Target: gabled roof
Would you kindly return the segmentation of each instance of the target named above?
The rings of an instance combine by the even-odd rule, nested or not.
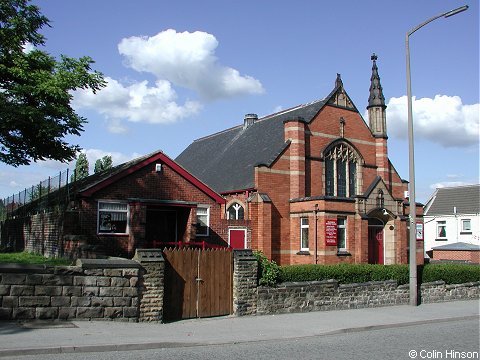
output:
[[[288,145],[284,138],[283,122],[287,120],[302,118],[307,122],[311,121],[325,104],[325,100],[318,100],[313,102],[297,106],[259,119],[246,128],[242,125],[196,140],[181,153],[175,160],[202,181],[208,184],[214,189],[221,193],[237,190],[249,189],[254,187],[254,167],[260,165],[270,166],[279,155],[285,150]]]
[[[301,120],[307,123],[311,122],[321,109],[326,105],[340,106],[356,112],[358,111],[345,90],[339,74],[338,73],[334,90],[324,99],[300,105],[260,118],[246,128],[243,124],[221,132],[196,140],[181,153],[175,160],[198,178],[220,193],[226,193],[238,190],[245,190],[254,188],[254,167],[262,165],[269,167],[288,146],[289,142],[284,140],[284,122],[290,120]],[[339,95],[343,95],[344,106],[336,104]]]
[[[150,164],[160,162],[166,165],[199,189],[218,203],[224,203],[225,199],[208,186],[195,177],[161,151],[157,151],[152,153],[135,159],[90,176],[75,183],[74,184],[76,192],[83,196],[91,196],[96,192],[121,179],[137,171]]]
[[[471,185],[455,187],[437,188],[425,207],[425,216],[454,215],[454,207],[456,210],[456,214],[480,214],[480,184],[475,185]]]

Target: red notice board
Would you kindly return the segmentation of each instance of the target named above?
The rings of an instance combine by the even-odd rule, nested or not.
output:
[[[335,219],[326,219],[325,222],[325,245],[328,246],[337,246],[337,220]]]

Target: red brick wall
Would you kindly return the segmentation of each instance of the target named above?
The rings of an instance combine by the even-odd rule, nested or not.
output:
[[[480,264],[480,251],[461,251],[433,250],[433,260],[448,260],[465,261]]]
[[[317,259],[317,263],[330,264],[344,262],[368,262],[368,221],[356,215],[355,202],[315,200],[289,203],[291,198],[322,197],[325,193],[323,181],[324,173],[322,156],[329,145],[341,137],[340,117],[344,119],[344,137],[358,152],[362,160],[358,176],[363,180],[357,183],[359,194],[363,194],[379,174],[394,197],[402,200],[406,187],[388,159],[386,139],[376,139],[371,133],[367,125],[357,112],[333,106],[325,106],[309,125],[295,120],[284,123],[285,139],[291,141],[290,145],[269,169],[263,167],[257,168],[255,177],[257,191],[267,193],[272,200],[271,211],[272,215],[270,236],[272,244],[270,249],[263,243],[266,237],[264,224],[255,224],[252,233],[252,246],[271,251],[271,258],[282,264],[315,263],[313,246],[310,247],[310,255],[298,255],[300,248],[300,218],[290,214],[313,213],[314,207],[318,203],[317,250],[320,254]],[[351,256],[337,256],[335,247],[324,247],[324,219],[347,216],[347,245]],[[397,220],[396,261],[406,263],[407,257],[406,223]],[[314,240],[314,218],[310,222],[310,239]],[[259,205],[254,216],[260,217]],[[258,241],[253,237],[260,236]],[[263,228],[263,234],[258,228]]]
[[[155,172],[155,164],[152,163],[96,192],[92,197],[79,199],[78,203],[80,210],[80,234],[88,236],[91,241],[99,242],[109,255],[131,256],[138,245],[142,245],[145,234],[146,210],[152,200],[185,201],[210,206],[210,236],[197,239],[219,244],[224,242],[224,227],[222,221],[222,207],[207,195],[173,170],[164,164],[160,173]],[[134,200],[129,202],[129,233],[125,235],[97,235],[98,200],[124,200],[128,199],[141,199],[150,201]],[[187,228],[178,240],[195,240],[195,233],[196,213],[195,208],[180,207],[182,212],[190,211],[187,222]]]

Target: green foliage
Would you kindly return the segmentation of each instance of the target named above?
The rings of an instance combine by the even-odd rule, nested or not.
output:
[[[32,253],[28,252],[16,252],[12,253],[0,253],[0,263],[9,263],[32,264],[60,265],[71,265],[71,260],[63,258],[47,258],[39,254]]]
[[[254,251],[253,253],[257,260],[259,264],[258,279],[259,285],[269,286],[273,286],[279,282],[280,268],[274,261],[270,261],[262,252],[258,251]]]
[[[112,167],[112,159],[110,155],[107,155],[100,159],[98,159],[96,160],[94,169],[94,173],[98,173],[108,169]]]
[[[38,50],[38,46],[44,45],[45,39],[38,31],[44,26],[49,26],[49,20],[41,14],[38,7],[29,4],[29,0],[1,0],[0,5],[0,161],[13,166],[25,165],[33,161],[48,159],[63,161],[72,160],[80,149],[78,145],[70,145],[63,139],[70,135],[80,135],[86,120],[75,113],[70,104],[73,97],[72,92],[77,89],[90,89],[95,92],[106,85],[101,73],[91,70],[92,58],[84,57],[78,59],[62,56],[57,60],[44,51]],[[37,47],[32,51],[24,51],[27,44]]]
[[[408,283],[409,275],[408,266],[404,265],[392,265],[354,264],[322,265],[294,265],[281,267],[280,279],[284,282],[289,281],[320,281],[334,279],[342,284],[353,283],[360,283],[372,281],[397,280],[401,284]]]
[[[355,283],[360,283],[372,281],[396,280],[398,284],[407,284],[409,281],[409,269],[408,265],[384,265],[362,264],[317,265],[299,265],[281,266],[278,281],[283,282],[322,281],[332,279],[337,280],[340,284]],[[424,283],[442,280],[449,284],[456,284],[470,282],[480,281],[480,267],[475,265],[455,264],[428,264],[419,268],[419,282]]]
[[[73,182],[79,180],[80,180],[89,176],[89,163],[85,153],[80,153],[77,159],[75,167],[75,171],[72,175],[71,180]]]
[[[476,282],[480,281],[480,266],[476,265],[445,263],[447,264],[429,264],[424,266],[422,270],[422,282],[431,282],[441,280],[446,281],[446,284],[457,284],[471,282]]]
[[[40,184],[37,185],[32,187],[32,190],[29,196],[29,201],[33,201],[39,198],[48,194],[49,189],[47,187],[43,186]]]

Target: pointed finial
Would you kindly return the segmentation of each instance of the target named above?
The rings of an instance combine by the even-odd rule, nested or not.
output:
[[[338,72],[337,75],[335,85],[336,89],[338,87],[343,87],[343,83],[341,79],[341,76]]]
[[[385,99],[383,94],[383,90],[380,81],[380,77],[378,73],[378,68],[376,62],[378,58],[374,52],[371,56],[371,60],[373,61],[371,79],[370,90],[367,109],[376,106],[385,107]]]

